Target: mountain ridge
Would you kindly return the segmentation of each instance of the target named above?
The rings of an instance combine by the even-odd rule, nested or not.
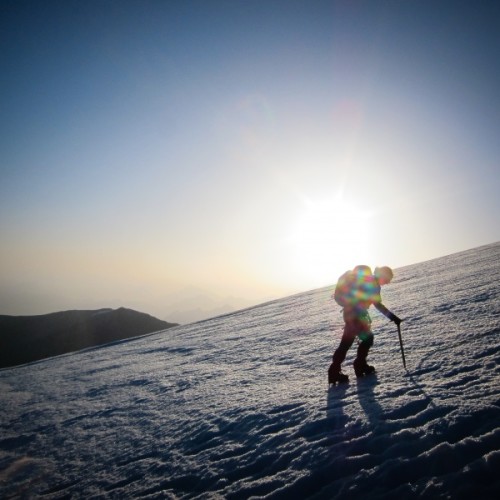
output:
[[[76,351],[167,329],[179,325],[158,319],[148,314],[121,307],[116,309],[104,308],[93,310],[70,310],[30,316],[16,316],[0,315],[0,368],[6,368]]]

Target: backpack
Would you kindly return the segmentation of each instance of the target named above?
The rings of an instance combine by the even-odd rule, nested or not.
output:
[[[339,277],[334,294],[334,299],[340,306],[345,307],[349,305],[354,306],[360,302],[365,301],[372,296],[374,289],[373,279],[371,268],[365,265],[358,265],[352,270],[347,271]]]

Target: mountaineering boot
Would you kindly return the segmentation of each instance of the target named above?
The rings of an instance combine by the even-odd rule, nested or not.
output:
[[[356,359],[353,364],[355,373],[358,378],[371,374],[375,372],[375,368],[374,367],[367,364],[366,361],[361,361],[363,360]]]
[[[349,380],[348,376],[342,373],[341,372],[341,362],[338,361],[334,355],[333,361],[330,366],[328,370],[328,383],[330,384],[343,383],[347,383]]]
[[[340,384],[344,383],[348,383],[349,379],[348,376],[340,372],[336,373],[331,373],[329,372],[328,376],[328,380],[329,384],[334,384],[338,383]]]

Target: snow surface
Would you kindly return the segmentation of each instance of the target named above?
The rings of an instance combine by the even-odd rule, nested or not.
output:
[[[343,327],[340,311],[330,297],[331,289],[315,290],[217,318],[126,341],[0,371],[0,497],[5,498],[128,498],[240,498],[257,497],[288,498],[499,498],[500,486],[500,300],[500,243],[399,269],[392,284],[383,288],[384,303],[405,320],[402,328],[409,374],[404,372],[395,325],[374,312],[375,344],[369,356],[378,374],[356,382],[352,368],[355,345],[348,354],[343,370],[351,376],[350,385],[328,389],[326,372]]]

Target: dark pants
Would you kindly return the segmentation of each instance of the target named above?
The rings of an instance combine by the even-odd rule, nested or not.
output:
[[[360,338],[355,362],[362,366],[367,365],[366,360],[369,350],[373,344],[373,334],[371,330],[370,322],[357,319],[346,321],[346,322],[340,343],[333,356],[333,361],[329,369],[329,374],[330,376],[338,374],[341,369],[341,365],[344,360],[349,349],[352,345],[356,337]]]

